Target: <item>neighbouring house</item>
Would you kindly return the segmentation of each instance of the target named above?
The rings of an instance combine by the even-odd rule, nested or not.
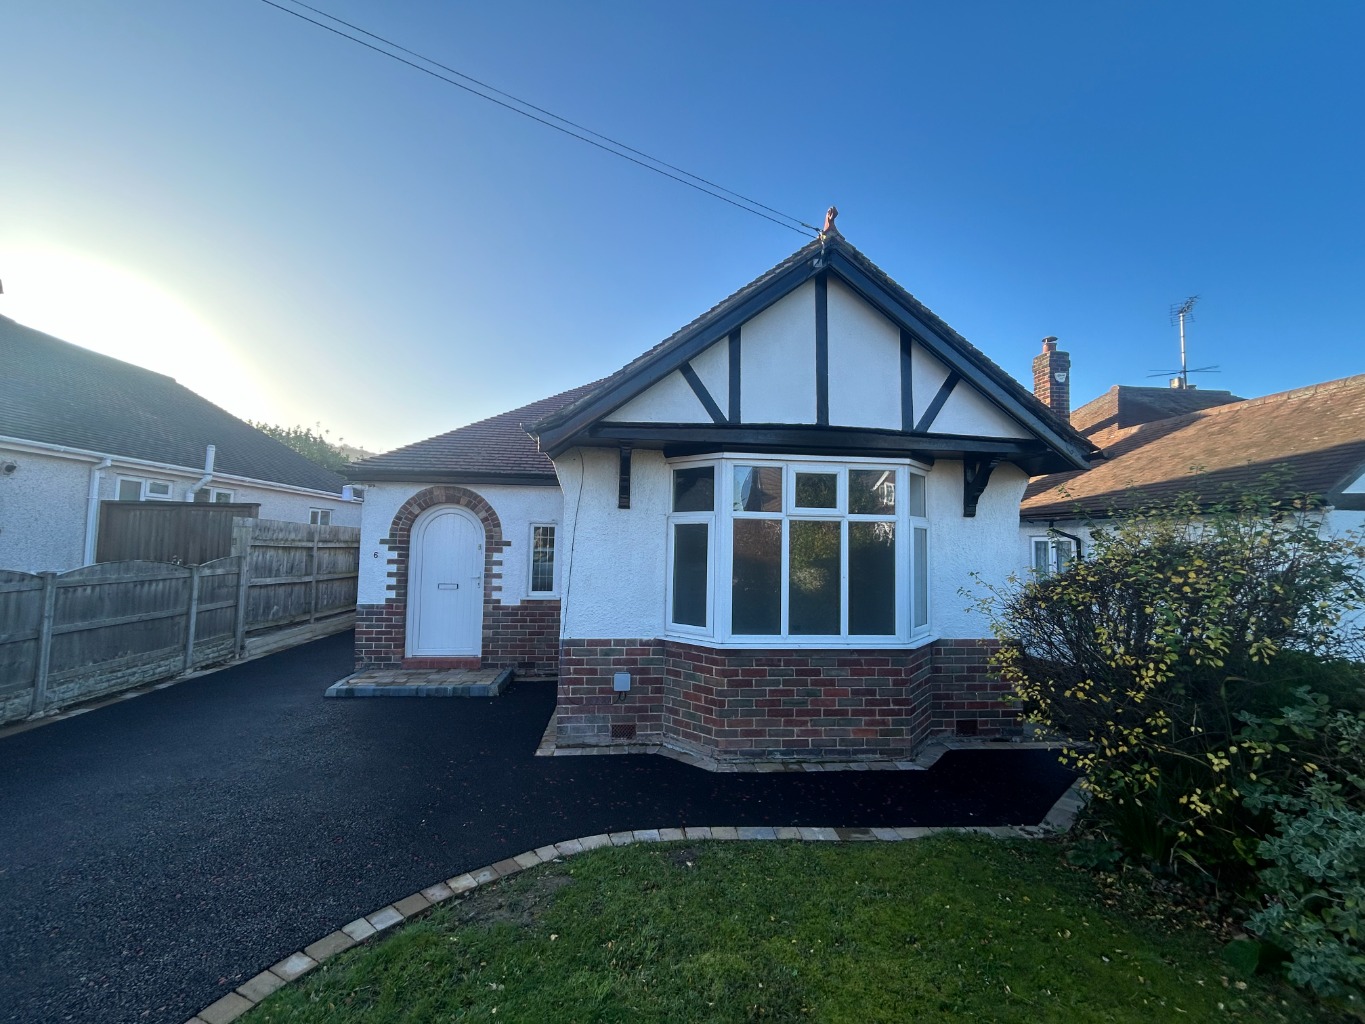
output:
[[[556,741],[561,746],[657,746],[720,760],[762,757],[853,758],[906,756],[933,733],[996,734],[1014,727],[1013,713],[987,671],[988,628],[960,592],[976,573],[1001,581],[1016,564],[1019,502],[1032,475],[1087,468],[1095,447],[831,229],[614,374],[597,382],[353,465],[347,475],[365,485],[356,657],[360,667],[503,665],[558,678]]]
[[[1233,500],[1240,494],[1273,487],[1274,496],[1292,499],[1311,494],[1323,503],[1323,528],[1336,534],[1365,527],[1365,374],[1247,400],[1223,391],[1206,392],[1192,388],[1115,388],[1071,414],[1072,426],[1102,446],[1104,457],[1085,473],[1067,471],[1037,477],[1027,487],[1020,511],[1025,563],[1043,572],[1056,570],[1083,551],[1091,524],[1138,508],[1157,506],[1187,494],[1209,504]]]
[[[261,518],[359,526],[361,503],[347,482],[161,374],[74,345],[0,316],[0,568],[27,572],[64,571],[94,562],[101,501],[190,501],[258,504]]]

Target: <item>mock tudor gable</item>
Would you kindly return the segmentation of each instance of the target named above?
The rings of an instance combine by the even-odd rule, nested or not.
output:
[[[871,457],[891,452],[931,463],[943,457],[965,461],[964,514],[969,515],[994,466],[1007,461],[1032,474],[1085,468],[1094,448],[1003,371],[834,232],[809,245],[571,403],[528,428],[552,458],[573,447],[656,448],[675,455],[686,451],[819,452]]]

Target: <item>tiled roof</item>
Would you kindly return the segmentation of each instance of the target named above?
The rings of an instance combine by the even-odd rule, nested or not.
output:
[[[822,249],[839,250],[923,321],[945,338],[974,365],[999,385],[1027,409],[1050,424],[1057,432],[1083,450],[1090,450],[1093,446],[1075,430],[1065,418],[1057,416],[1048,406],[895,281],[838,233],[834,232],[803,247],[623,367],[583,393],[581,397],[530,425],[533,431],[539,432],[566,420],[578,410],[629,377],[644,370],[726,313],[779,276],[820,254]]]
[[[206,445],[216,445],[215,472],[340,494],[345,481],[218,407],[164,375],[74,345],[0,316],[0,435],[195,469],[204,465]]]
[[[1244,400],[1228,391],[1187,388],[1140,387],[1115,385],[1108,392],[1072,411],[1069,421],[1079,432],[1101,447],[1113,441],[1124,428]]]
[[[1210,503],[1253,487],[1271,470],[1285,475],[1277,490],[1282,494],[1332,496],[1365,469],[1365,374],[1253,399],[1246,400],[1146,423],[1124,431],[1105,452],[1106,459],[1084,473],[1060,473],[1033,479],[1026,492],[1020,514],[1027,519],[1074,518],[1080,515],[1098,516],[1191,493]]]
[[[500,478],[521,479],[527,482],[556,483],[555,467],[524,428],[578,398],[597,385],[589,384],[403,447],[353,463],[347,470],[347,476],[356,481],[411,480],[442,482],[493,482]]]

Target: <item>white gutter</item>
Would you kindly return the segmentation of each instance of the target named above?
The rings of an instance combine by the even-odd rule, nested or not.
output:
[[[95,560],[99,505],[99,487],[102,470],[109,468],[112,464],[112,460],[106,457],[91,467],[89,481],[83,557],[83,565],[92,565]]]
[[[203,469],[122,456],[111,456],[106,453],[66,446],[37,442],[0,435],[0,446],[39,455],[52,455],[86,461],[98,462],[110,457],[116,465],[152,469],[188,476],[202,473]],[[325,497],[334,501],[344,501],[340,493],[310,488],[280,482],[214,472],[214,478],[224,483],[242,484],[306,495]]]
[[[195,500],[195,495],[213,479],[213,470],[216,454],[216,446],[210,443],[206,448],[204,475],[187,489],[186,500],[191,502]]]

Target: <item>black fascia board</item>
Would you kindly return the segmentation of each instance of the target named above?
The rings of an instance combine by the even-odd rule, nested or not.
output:
[[[777,424],[747,425],[738,428],[705,424],[610,423],[592,426],[580,443],[590,446],[617,446],[627,441],[638,447],[708,446],[714,450],[754,451],[759,450],[798,453],[821,451],[850,453],[856,450],[881,455],[908,457],[914,452],[934,452],[936,456],[997,454],[1011,461],[1018,460],[1036,461],[1047,456],[1049,450],[1042,441],[1007,438],[988,438],[947,435],[909,435],[899,432],[856,428]]]
[[[926,321],[870,276],[841,250],[835,249],[826,255],[828,267],[865,300],[876,308],[952,369],[956,370],[1004,412],[1026,422],[1063,456],[1069,468],[1084,469],[1089,468],[1089,456],[1059,434],[1033,411],[1021,403],[993,378],[992,374],[945,338],[936,327]]]
[[[554,422],[554,415],[528,427],[528,431],[538,436],[543,451],[553,458],[574,445],[575,436],[634,397],[779,300],[819,272],[814,257],[796,264],[738,302],[718,312],[712,320],[698,325],[689,333],[655,354],[649,361],[623,377],[561,422]]]
[[[558,477],[552,473],[524,473],[464,472],[456,470],[447,470],[413,468],[409,469],[368,469],[347,473],[347,478],[356,484],[399,482],[423,483],[498,484],[528,486],[559,486]]]

